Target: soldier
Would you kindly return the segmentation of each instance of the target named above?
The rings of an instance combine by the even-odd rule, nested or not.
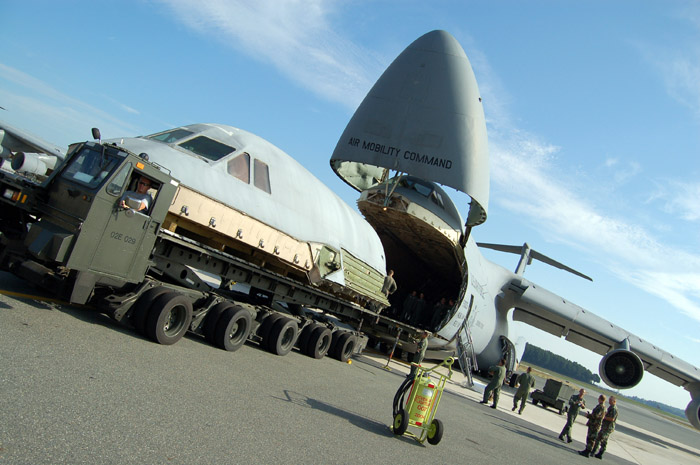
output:
[[[600,451],[595,456],[596,458],[601,459],[606,449],[608,439],[614,430],[616,421],[618,415],[618,411],[616,407],[616,398],[612,395],[609,399],[609,406],[602,422],[600,430],[595,440],[591,449],[590,454],[594,454],[598,446],[600,446]]]
[[[382,291],[381,291],[384,295],[388,297],[389,295],[394,293],[397,289],[397,285],[393,277],[394,273],[393,269],[388,271],[383,284]]]
[[[501,359],[498,365],[489,367],[488,372],[493,375],[491,380],[487,385],[485,389],[483,399],[480,403],[483,404],[487,404],[492,392],[493,394],[493,403],[490,408],[496,409],[500,394],[500,392],[506,373],[505,365],[506,361],[505,359]]]
[[[571,433],[571,429],[580,409],[585,407],[585,403],[584,396],[586,392],[585,389],[580,389],[579,393],[572,395],[569,401],[569,408],[567,414],[567,421],[562,431],[558,437],[563,442],[566,435],[566,442],[570,443],[572,442]]]
[[[605,416],[605,405],[606,396],[601,394],[598,399],[599,404],[594,408],[588,416],[588,420],[587,423],[588,429],[586,441],[586,447],[583,451],[579,451],[579,454],[588,458],[593,450],[594,444],[601,426],[601,424]]]
[[[528,367],[526,372],[519,375],[516,382],[516,386],[519,385],[513,399],[513,406],[512,411],[515,411],[518,406],[518,401],[522,401],[521,402],[518,414],[521,414],[525,407],[528,395],[535,384],[534,378],[531,374],[531,367]]]

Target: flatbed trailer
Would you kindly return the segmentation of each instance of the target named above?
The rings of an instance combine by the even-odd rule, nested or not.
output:
[[[41,183],[11,173],[0,173],[1,202],[0,207],[0,266],[75,303],[90,305],[161,344],[174,344],[188,331],[205,337],[211,344],[232,352],[250,339],[276,355],[284,355],[296,347],[305,354],[318,359],[328,354],[342,362],[365,347],[369,338],[394,341],[408,353],[417,350],[412,340],[422,330],[383,316],[380,311],[389,303],[380,291],[384,276],[345,253],[345,287],[324,281],[318,267],[335,265],[336,257],[320,244],[307,244],[287,236],[180,184],[166,168],[117,146],[93,142],[72,145],[64,161]],[[119,209],[118,202],[144,176],[157,186],[152,205],[146,215],[133,208]],[[215,287],[201,278],[202,273],[218,277],[220,283]],[[230,220],[236,214],[244,222],[237,225]],[[226,219],[228,230],[222,228],[221,219]]]

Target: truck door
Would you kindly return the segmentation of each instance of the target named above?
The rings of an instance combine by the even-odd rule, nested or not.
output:
[[[114,177],[105,190],[107,196],[105,200],[112,203],[104,207],[111,209],[111,213],[99,238],[90,266],[90,270],[101,272],[133,282],[141,281],[148,266],[149,257],[159,225],[150,215],[157,200],[158,191],[160,186],[153,180],[141,175],[136,171],[132,172],[132,163],[127,163]],[[145,209],[138,211],[120,206],[122,199],[141,188],[137,185],[149,182],[148,195],[153,199]],[[124,192],[125,186],[128,190]]]

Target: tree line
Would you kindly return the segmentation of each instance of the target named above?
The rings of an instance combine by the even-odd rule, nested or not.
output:
[[[580,364],[553,353],[549,351],[527,343],[522,358],[522,362],[527,362],[563,375],[586,383],[597,384],[601,382],[600,377]]]

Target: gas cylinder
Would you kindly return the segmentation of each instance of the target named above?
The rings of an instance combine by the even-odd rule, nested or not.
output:
[[[428,376],[422,376],[415,380],[408,402],[410,406],[409,413],[409,419],[417,426],[422,426],[427,420],[430,412],[433,406],[436,390],[436,383]]]

